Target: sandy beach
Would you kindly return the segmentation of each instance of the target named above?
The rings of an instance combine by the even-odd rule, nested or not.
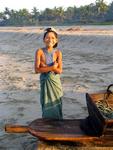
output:
[[[39,74],[35,74],[34,69],[34,60],[35,52],[38,48],[43,47],[43,32],[45,27],[0,27],[0,150],[32,150],[36,149],[37,145],[37,138],[36,138],[29,134],[11,134],[5,133],[4,128],[4,124],[16,124],[27,125],[33,120],[41,117],[41,111],[39,97],[40,89],[39,78]],[[84,118],[88,115],[85,96],[86,92],[95,92],[101,90],[105,90],[109,84],[113,83],[113,26],[81,26],[75,27],[56,27],[59,35],[59,43],[58,48],[62,51],[63,55],[63,74],[61,75],[61,79],[64,93],[63,100],[63,110],[64,118],[76,119],[80,118]]]

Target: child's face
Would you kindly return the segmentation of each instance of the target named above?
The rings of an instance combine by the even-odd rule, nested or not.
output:
[[[44,39],[44,43],[45,43],[47,48],[53,48],[53,47],[58,41],[58,40],[53,32],[49,32],[49,34],[48,32]]]

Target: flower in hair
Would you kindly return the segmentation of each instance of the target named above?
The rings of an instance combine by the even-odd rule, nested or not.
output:
[[[48,28],[47,28],[43,31],[47,32],[51,32],[52,31],[57,33],[55,29],[52,27]]]

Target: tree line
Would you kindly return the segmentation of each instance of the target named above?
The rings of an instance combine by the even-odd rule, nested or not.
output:
[[[0,26],[28,26],[47,25],[67,25],[86,24],[100,24],[104,23],[109,24],[113,24],[113,2],[110,4],[108,6],[104,0],[96,0],[95,3],[92,3],[88,5],[82,6],[81,5],[78,9],[76,6],[66,8],[60,7],[54,7],[53,9],[47,8],[45,10],[41,11],[35,7],[34,6],[31,12],[30,12],[25,8],[18,10],[19,11],[12,9],[7,8],[7,6],[3,12],[0,12]]]

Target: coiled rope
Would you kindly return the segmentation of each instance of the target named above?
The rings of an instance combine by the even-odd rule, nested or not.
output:
[[[113,84],[110,84],[107,89],[107,91],[104,95],[103,99],[100,100],[96,102],[96,105],[101,113],[103,114],[105,118],[109,118],[112,119],[113,117],[113,107],[112,109],[108,103],[108,99],[111,94],[113,95],[113,93],[110,89],[111,86],[113,86]]]

